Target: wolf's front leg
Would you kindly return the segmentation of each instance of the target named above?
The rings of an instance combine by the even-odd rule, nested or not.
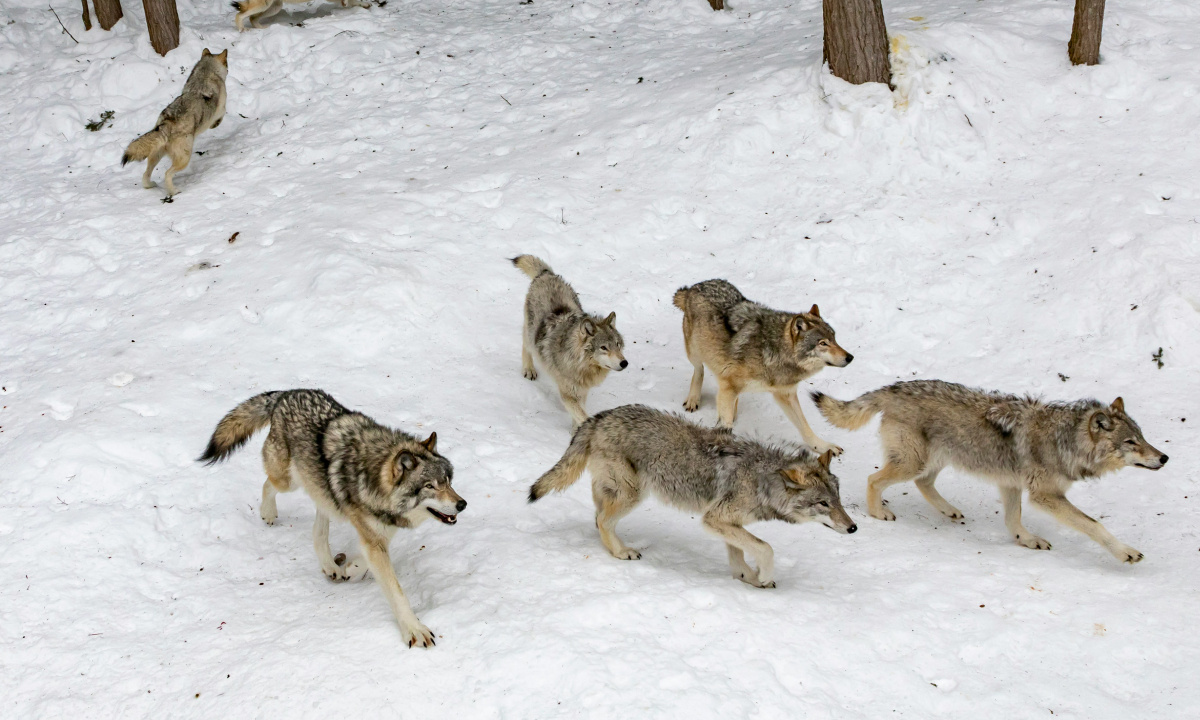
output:
[[[704,373],[704,367],[702,363],[697,363],[693,361],[694,367],[694,373],[689,388],[688,394],[683,405],[684,409],[689,412],[695,412],[700,406],[702,392]]]
[[[831,450],[834,456],[841,455],[843,451],[841,447],[823,440],[817,436],[808,423],[801,409],[795,389],[788,391],[772,393],[775,399],[793,425],[797,427],[805,443],[809,445],[816,453],[821,454]]]
[[[728,545],[753,556],[757,567],[757,572],[740,579],[756,587],[775,588],[774,574],[773,551],[769,544],[753,535],[740,526],[721,519],[710,512],[705,514],[702,523],[706,529],[722,538]],[[730,550],[731,566],[734,554]]]
[[[1100,523],[1079,510],[1062,495],[1030,492],[1030,500],[1064,524],[1081,532],[1106,548],[1116,559],[1132,564],[1141,561],[1144,557],[1142,553],[1122,542],[1114,536]]]
[[[1022,521],[1022,488],[1001,487],[999,490],[1003,504],[1006,527],[1018,544],[1031,549],[1047,550],[1051,549],[1051,544],[1044,539],[1032,533],[1025,528]]]
[[[331,552],[329,544],[329,517],[317,509],[313,529],[313,545],[322,571],[328,579],[338,582],[347,580],[342,568],[336,562]]]
[[[523,333],[521,356],[522,360],[523,376],[527,379],[532,381],[537,379],[538,375],[533,360],[532,355],[529,350],[527,341]]]
[[[718,391],[716,401],[718,413],[718,424],[723,427],[732,429],[737,415],[738,398],[740,388],[718,376]]]
[[[560,387],[560,396],[565,408],[573,419],[574,429],[576,429],[588,419],[588,415],[584,407],[586,400],[586,392],[580,394],[581,396],[577,397],[575,392],[565,390]]]
[[[403,639],[409,646],[432,647],[435,643],[432,632],[421,623],[413,611],[397,579],[388,551],[388,538],[370,527],[360,519],[351,519],[358,531],[363,551],[370,569],[380,586],[400,627]]]
[[[734,578],[753,585],[758,578],[758,573],[746,563],[743,551],[739,548],[729,543],[726,543],[730,568]]]

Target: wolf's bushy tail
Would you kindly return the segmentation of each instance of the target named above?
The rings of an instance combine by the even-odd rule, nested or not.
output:
[[[281,393],[277,390],[257,395],[240,404],[227,414],[218,424],[204,452],[198,460],[209,465],[222,461],[243,445],[256,431],[269,424],[271,411],[277,398]]]
[[[245,11],[247,3],[243,2],[239,2],[238,0],[234,0],[229,4],[240,12]]]
[[[553,272],[549,265],[540,259],[532,255],[524,254],[511,259],[512,264],[531,278],[535,278],[544,272]]]
[[[156,151],[167,144],[168,139],[166,134],[159,126],[151,131],[137,138],[129,144],[121,160],[121,165],[125,166],[128,162],[146,160]]]
[[[583,423],[576,431],[566,451],[557,463],[531,486],[528,498],[531,504],[552,491],[563,491],[579,479],[586,467],[589,454],[589,443],[595,431],[597,420],[595,416]]]
[[[851,401],[842,401],[813,390],[809,395],[824,418],[835,426],[844,429],[855,430],[866,424],[872,417],[883,409],[878,400],[878,395],[876,391],[869,392]]]
[[[673,304],[680,310],[686,312],[686,304],[687,296],[692,287],[689,286],[679,288],[674,294],[673,299]]]

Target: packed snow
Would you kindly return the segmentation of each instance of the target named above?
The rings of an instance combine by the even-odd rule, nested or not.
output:
[[[1200,574],[1200,433],[1200,141],[1200,8],[1190,0],[1109,2],[1099,67],[1070,67],[1066,53],[1073,3],[1068,0],[884,0],[897,87],[849,86],[821,69],[821,3],[733,0],[717,14],[702,0],[393,0],[369,9],[292,4],[260,30],[236,33],[227,3],[179,1],[183,44],[163,59],[151,50],[137,2],[112,32],[82,30],[78,3],[53,2],[74,43],[41,0],[10,0],[0,7],[0,548],[0,691],[6,717],[807,717],[1163,718],[1196,716]],[[1019,548],[1005,532],[996,491],[980,480],[947,470],[938,488],[968,516],[960,525],[942,517],[908,484],[887,491],[895,524],[865,515],[865,477],[881,463],[873,425],[854,434],[830,427],[801,399],[816,432],[847,449],[834,466],[858,534],[769,522],[749,527],[775,547],[778,588],[760,591],[730,578],[724,548],[691,516],[649,500],[620,524],[641,561],[617,562],[599,544],[587,482],[529,506],[526,489],[565,449],[572,427],[550,380],[521,378],[521,304],[528,280],[505,260],[520,252],[536,253],[574,284],[588,310],[616,313],[631,365],[591,394],[591,412],[632,402],[679,410],[691,377],[671,292],[701,279],[726,277],[751,298],[788,310],[818,305],[856,361],[803,384],[845,399],[901,378],[937,378],[1054,399],[1122,397],[1150,441],[1173,458],[1159,473],[1131,468],[1075,488],[1070,499],[1146,556],[1134,567],[1033,509],[1026,525],[1054,544],[1048,553]],[[253,393],[320,386],[351,407],[415,434],[436,430],[468,507],[454,528],[432,523],[396,535],[391,554],[418,617],[437,634],[436,649],[407,649],[375,580],[337,585],[323,578],[311,548],[312,503],[301,494],[281,495],[275,528],[258,518],[261,435],[224,466],[195,463],[219,417]],[[199,140],[173,203],[140,186],[141,167],[119,167],[125,145],[152,126],[204,49],[229,49],[228,116]],[[737,430],[771,442],[800,439],[768,395],[743,396]],[[711,374],[697,422],[716,422]],[[353,531],[335,526],[334,552],[355,551]],[[112,123],[92,133],[84,125],[111,109]]]

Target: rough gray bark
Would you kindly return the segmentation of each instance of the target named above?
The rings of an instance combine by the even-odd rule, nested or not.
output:
[[[823,0],[824,46],[823,56],[833,74],[854,84],[869,82],[891,83],[891,72],[888,51],[888,42],[881,0]]]
[[[110,30],[123,16],[122,8],[119,0],[93,0],[93,5],[95,9],[97,20],[101,28],[105,30]]]
[[[1099,61],[1105,0],[1076,0],[1071,37],[1068,46],[1068,52],[1071,63],[1075,65],[1097,65]]]
[[[179,46],[179,22],[176,4],[175,0],[143,0],[143,4],[146,18],[148,31],[153,47],[158,54],[163,55]]]

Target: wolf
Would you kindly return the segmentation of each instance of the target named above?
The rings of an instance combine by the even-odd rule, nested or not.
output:
[[[913,479],[925,499],[942,514],[958,520],[964,515],[940,495],[934,485],[939,472],[948,465],[983,477],[998,486],[1005,513],[1005,525],[1018,544],[1033,549],[1050,549],[1050,543],[1028,531],[1022,524],[1022,494],[1027,491],[1030,502],[1055,517],[1058,521],[1090,537],[1123,562],[1137,563],[1144,554],[1116,539],[1104,526],[1075,507],[1064,496],[1076,481],[1093,478],[1131,465],[1158,471],[1169,459],[1146,441],[1137,423],[1126,413],[1122,397],[1107,405],[1094,399],[1052,403],[1033,398],[990,392],[943,381],[923,380],[896,383],[845,402],[815,391],[810,396],[827,421],[843,429],[857,429],[882,412],[880,434],[884,449],[885,466],[868,478],[867,502],[870,515],[881,520],[895,520],[895,514],[883,505],[882,491],[891,485]]]
[[[534,356],[556,382],[563,403],[577,428],[588,416],[584,406],[590,389],[600,384],[611,371],[622,371],[629,365],[623,354],[624,339],[615,326],[616,313],[612,312],[605,318],[585,313],[573,288],[543,261],[531,255],[521,255],[511,259],[512,264],[532,279],[525,301],[522,350],[523,376],[532,381],[538,377]]]
[[[142,180],[143,187],[149,189],[155,186],[151,179],[152,172],[164,156],[169,156],[173,163],[164,176],[169,199],[177,193],[173,181],[174,175],[188,166],[196,136],[219,125],[224,118],[226,103],[226,79],[228,72],[228,49],[214,55],[206,48],[186,81],[182,94],[170,103],[160,114],[155,128],[130,143],[121,160],[122,167],[132,161],[147,160],[147,165]]]
[[[770,545],[743,528],[747,522],[779,519],[791,523],[816,521],[841,533],[854,533],[858,528],[841,506],[838,478],[829,471],[831,451],[818,456],[806,449],[792,450],[769,446],[736,436],[727,428],[704,428],[682,418],[641,405],[627,405],[598,413],[578,427],[563,457],[530,487],[529,502],[533,503],[552,491],[562,491],[578,480],[586,467],[591,473],[597,525],[603,546],[617,559],[640,559],[640,552],[625,545],[615,532],[616,523],[638,504],[647,489],[664,503],[701,515],[704,528],[724,540],[733,577],[759,588],[775,587],[773,550]],[[744,559],[747,552],[756,560],[756,569],[750,568]]]
[[[799,404],[796,385],[827,366],[846,367],[854,357],[837,343],[834,330],[822,317],[815,303],[807,313],[782,312],[746,299],[735,286],[723,279],[714,279],[678,289],[672,303],[684,313],[683,326],[686,354],[695,369],[683,408],[689,412],[695,412],[700,406],[705,364],[718,378],[717,406],[720,425],[732,428],[737,412],[739,394],[745,391],[769,391],[807,444],[819,454],[830,450],[836,457],[843,449],[818,437],[809,425]]]
[[[453,468],[449,460],[437,452],[436,432],[424,440],[379,424],[365,415],[347,409],[322,390],[301,389],[267,392],[254,396],[229,412],[218,424],[200,460],[211,465],[227,458],[263,426],[270,426],[262,451],[267,478],[262,488],[261,517],[270,526],[277,520],[276,494],[303,488],[317,507],[312,539],[321,569],[328,578],[335,581],[362,579],[368,569],[375,575],[409,646],[431,647],[435,644],[432,632],[418,620],[399,584],[387,549],[397,528],[412,528],[431,518],[452,526],[468,504],[452,487]],[[350,522],[358,533],[363,555],[340,565],[331,555],[329,544],[329,518]]]
[[[245,31],[244,21],[248,16],[254,28],[262,28],[261,21],[274,15],[281,11],[284,3],[295,3],[308,2],[308,0],[234,0],[230,5],[238,11],[235,17],[235,26],[239,32]],[[365,8],[370,8],[370,3],[365,0],[337,0],[343,8],[354,6]]]

